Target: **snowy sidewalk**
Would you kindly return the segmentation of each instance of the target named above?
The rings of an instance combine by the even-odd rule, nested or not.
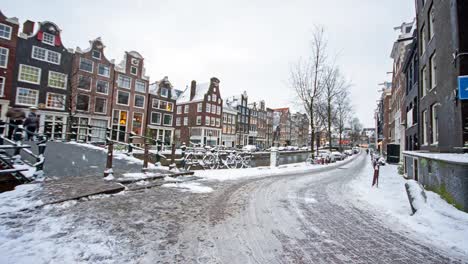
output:
[[[412,211],[409,203],[404,185],[406,181],[402,176],[397,173],[397,166],[393,165],[381,166],[379,188],[371,188],[373,172],[372,167],[369,160],[368,165],[358,177],[350,183],[351,192],[351,196],[357,206],[374,212],[394,228],[409,233],[422,242],[428,242],[447,252],[463,258],[468,259],[468,214],[458,210],[453,206],[449,204],[437,194],[430,191],[426,191],[427,197],[427,204],[421,209],[417,211],[415,215],[411,216]]]

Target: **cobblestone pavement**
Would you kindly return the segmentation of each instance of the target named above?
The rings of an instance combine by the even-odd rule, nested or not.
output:
[[[83,262],[88,263],[468,263],[468,259],[455,259],[429,245],[413,239],[401,232],[393,230],[371,213],[355,207],[346,193],[346,185],[367,164],[363,156],[353,162],[331,171],[316,172],[312,174],[267,177],[227,182],[198,181],[215,189],[212,193],[196,194],[170,188],[155,188],[124,192],[116,195],[97,197],[79,202],[0,215],[0,235],[5,235],[12,240],[11,244],[0,245],[0,251],[4,249],[7,259],[18,260],[26,254],[23,249],[15,249],[15,241],[22,245],[27,245],[27,255],[37,263]],[[28,233],[45,231],[45,236],[27,236]]]

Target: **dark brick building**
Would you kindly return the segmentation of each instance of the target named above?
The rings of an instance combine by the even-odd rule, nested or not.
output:
[[[147,116],[148,118],[147,122],[148,126],[147,135],[154,139],[160,140],[165,146],[170,146],[174,141],[174,119],[176,108],[177,91],[175,90],[167,77],[164,77],[163,79],[150,85],[149,93],[148,110]]]
[[[8,109],[12,95],[12,85],[14,77],[14,73],[16,54],[16,50],[18,35],[19,24],[17,18],[7,18],[0,10],[0,119],[4,121],[6,120],[6,113]]]
[[[248,144],[250,124],[250,110],[248,106],[248,96],[245,90],[240,96],[234,96],[228,99],[229,100],[229,104],[237,110],[236,137],[236,147],[240,148]]]
[[[28,20],[23,25],[23,31],[18,38],[14,78],[12,85],[12,100],[11,104],[16,107],[28,108],[33,107],[39,108],[40,122],[39,132],[47,134],[52,139],[60,139],[64,138],[68,116],[70,88],[69,79],[72,63],[72,54],[63,44],[61,37],[61,29],[54,23],[48,21],[38,22],[38,30],[34,33],[34,22]]]
[[[192,81],[191,86],[186,88],[184,92],[178,97],[177,102],[176,121],[175,125],[176,131],[176,137],[180,143],[199,143],[212,146],[221,144],[222,132],[222,127],[221,123],[223,102],[219,88],[219,79],[212,77],[208,83],[197,84],[196,81]]]
[[[104,53],[104,46],[100,38],[90,41],[90,47],[85,50],[77,48],[73,57],[71,88],[70,95],[72,100],[70,100],[73,116],[73,123],[76,125],[71,129],[78,134],[79,140],[87,139],[87,124],[97,127],[107,128],[109,125],[110,117],[112,113],[112,99],[114,83],[114,62],[107,59]],[[92,141],[104,141],[106,137],[106,131],[103,129],[96,128],[92,130]]]
[[[405,139],[405,150],[419,150],[419,125],[418,118],[419,114],[418,112],[419,98],[418,79],[419,73],[418,62],[419,58],[418,53],[417,30],[414,30],[412,43],[407,48],[403,70],[405,73],[405,108],[406,116]]]

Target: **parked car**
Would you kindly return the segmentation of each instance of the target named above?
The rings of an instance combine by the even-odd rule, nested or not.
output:
[[[258,150],[257,146],[253,145],[245,145],[242,149],[243,151],[254,152],[258,151]]]
[[[358,154],[360,149],[357,147],[353,147],[353,148],[352,150],[354,154]]]
[[[343,154],[337,151],[333,151],[335,152],[331,152],[331,156],[332,156],[336,159],[334,160],[338,160],[340,161],[345,159],[346,155]]]
[[[344,153],[345,154],[348,156],[352,156],[353,155],[353,151],[351,150],[345,150]]]
[[[310,149],[306,146],[304,146],[299,149],[305,151],[309,150]]]
[[[282,147],[278,147],[279,152],[280,151],[283,151],[287,149],[285,147],[281,146]]]
[[[336,160],[334,156],[332,155],[330,151],[326,150],[319,150],[318,155],[319,153],[319,156],[325,159],[329,158],[330,162],[335,162]]]
[[[272,147],[268,149],[266,150],[268,151],[278,151],[278,147]]]

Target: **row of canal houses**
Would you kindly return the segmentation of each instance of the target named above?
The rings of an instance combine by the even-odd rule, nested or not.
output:
[[[6,114],[10,107],[22,108],[27,112],[36,107],[40,118],[39,132],[47,134],[52,140],[61,140],[70,135],[81,140],[103,141],[106,136],[106,128],[111,128],[111,139],[127,143],[131,137],[135,144],[142,144],[144,139],[130,136],[134,134],[160,140],[166,145],[187,143],[199,143],[209,145],[224,145],[230,147],[239,147],[249,144],[264,148],[274,145],[285,145],[291,142],[280,141],[279,132],[284,130],[279,122],[274,125],[273,118],[275,110],[266,108],[264,101],[248,104],[248,98],[245,92],[240,95],[223,99],[220,90],[220,80],[214,77],[204,84],[194,81],[183,91],[174,88],[167,77],[152,83],[145,73],[144,57],[136,51],[125,52],[123,59],[119,64],[105,56],[106,47],[100,38],[89,41],[89,47],[72,49],[65,47],[61,37],[62,30],[53,22],[47,21],[36,23],[29,20],[23,23],[21,33],[18,19],[6,17],[0,10],[0,118],[7,121]],[[275,113],[283,115],[285,111],[283,107]],[[89,134],[89,126],[94,127]],[[290,118],[289,108],[286,114]]]

